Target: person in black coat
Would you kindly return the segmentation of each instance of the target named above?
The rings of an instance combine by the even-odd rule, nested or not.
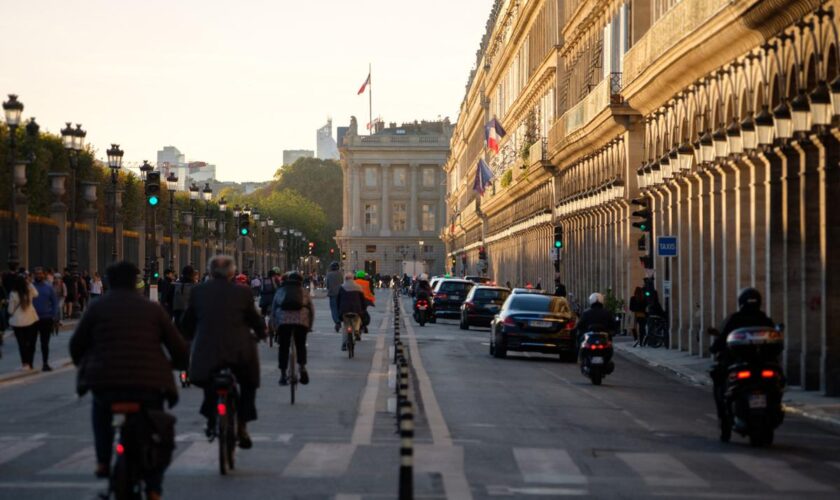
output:
[[[365,309],[365,298],[361,287],[354,281],[352,273],[346,273],[344,284],[340,287],[337,298],[337,303],[338,315],[342,319],[345,328],[352,327],[354,332],[360,331],[362,319]],[[345,336],[342,335],[342,351],[346,351],[347,348]]]
[[[251,441],[247,432],[246,423],[257,419],[255,402],[257,389],[260,384],[260,368],[257,346],[258,341],[267,338],[265,323],[255,306],[253,295],[248,288],[236,285],[232,281],[235,271],[234,261],[230,256],[218,255],[210,259],[209,268],[211,279],[195,287],[191,292],[189,303],[182,320],[182,330],[192,341],[189,375],[191,382],[204,389],[204,399],[200,411],[208,420],[208,432],[214,427],[216,394],[212,382],[214,374],[223,368],[230,368],[237,380],[240,390],[237,422],[240,448],[246,449],[251,447]]]
[[[596,292],[590,295],[589,300],[590,308],[584,311],[579,320],[576,327],[578,334],[578,342],[579,344],[584,334],[590,332],[607,332],[611,334],[615,329],[615,320],[614,315],[607,310],[603,305],[604,299],[602,295]]]
[[[145,404],[148,408],[162,410],[164,399],[168,400],[170,408],[176,404],[178,396],[172,370],[187,368],[187,348],[184,340],[175,328],[164,309],[136,292],[135,286],[139,270],[131,262],[117,262],[106,270],[110,291],[98,300],[90,304],[73,333],[69,347],[73,363],[78,367],[77,390],[80,395],[93,391],[93,423],[97,463],[96,476],[107,478],[114,435],[110,403],[118,401],[136,401]],[[159,495],[162,478],[162,474],[145,478],[148,492]]]

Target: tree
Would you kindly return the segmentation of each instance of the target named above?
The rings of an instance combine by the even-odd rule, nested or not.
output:
[[[343,175],[339,163],[333,160],[323,160],[315,158],[300,158],[291,165],[285,165],[276,171],[274,178],[275,182],[266,189],[273,191],[291,189],[321,207],[326,215],[326,227],[331,236],[342,226],[343,196]]]

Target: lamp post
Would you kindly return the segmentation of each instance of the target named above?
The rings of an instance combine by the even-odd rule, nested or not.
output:
[[[272,218],[268,218],[266,222],[268,227],[266,234],[266,269],[269,270],[273,268],[273,256],[271,244],[271,234],[273,231],[274,220]]]
[[[251,218],[253,219],[255,228],[254,234],[255,240],[253,247],[253,263],[252,274],[257,271],[257,266],[260,262],[261,254],[259,246],[261,242],[260,231],[260,221],[261,215],[256,208],[251,211]]]
[[[9,94],[9,99],[2,104],[7,124],[9,128],[9,150],[7,158],[12,179],[10,197],[11,231],[9,247],[8,266],[11,271],[16,271],[19,264],[18,251],[18,229],[16,207],[17,190],[18,186],[23,186],[26,182],[25,163],[17,163],[15,158],[16,136],[16,130],[20,123],[22,112],[24,107],[15,94]],[[27,128],[27,134],[37,137],[38,127],[33,118]],[[26,223],[25,218],[22,223]]]
[[[145,265],[147,284],[150,280],[151,267],[149,264],[149,254],[148,250],[149,248],[147,236],[148,234],[148,217],[149,207],[147,203],[144,203],[143,214],[143,224],[144,226],[142,244],[143,245],[146,263]],[[141,180],[145,183],[147,181],[148,173],[152,171],[155,168],[146,161],[145,160],[139,169],[140,170]]]
[[[170,239],[169,252],[169,261],[168,268],[175,271],[175,249],[177,245],[174,232],[174,215],[175,211],[174,204],[174,196],[177,189],[178,178],[174,171],[170,171],[170,172],[166,179],[168,192],[169,192],[169,235]]]
[[[193,261],[193,249],[195,226],[195,205],[200,195],[198,186],[194,183],[192,183],[189,188],[189,222],[186,223],[189,227],[188,258],[189,263],[194,266]]]
[[[70,122],[66,122],[65,128],[61,130],[62,144],[65,149],[68,153],[71,175],[70,209],[69,260],[68,267],[72,276],[78,272],[76,229],[76,208],[77,202],[76,198],[79,157],[84,147],[86,132],[82,129],[80,124],[76,124],[75,130]]]
[[[202,251],[206,258],[207,250],[209,243],[209,238],[208,223],[210,216],[210,202],[212,199],[212,194],[213,192],[209,185],[209,183],[205,183],[205,186],[202,192],[202,196],[205,203],[204,232],[204,245]]]
[[[113,239],[112,262],[116,262],[118,258],[117,227],[117,188],[119,173],[121,168],[124,151],[120,149],[118,144],[111,144],[111,148],[106,151],[109,166],[111,173],[112,197],[112,225]]]
[[[226,254],[225,241],[226,217],[226,213],[227,203],[224,197],[221,197],[218,202],[219,210],[219,216],[218,214],[219,224],[218,222],[221,241],[220,246],[221,250],[221,254]]]

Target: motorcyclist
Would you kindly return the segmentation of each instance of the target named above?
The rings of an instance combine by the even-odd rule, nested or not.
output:
[[[433,301],[431,300],[433,293],[429,282],[428,275],[423,273],[418,276],[414,296],[414,308],[416,308],[417,302],[420,300],[426,300],[429,306],[429,313],[431,314],[433,310]]]
[[[589,296],[589,301],[590,307],[582,313],[576,327],[579,346],[585,333],[597,331],[611,333],[615,331],[615,317],[604,306],[604,296],[596,291]]]
[[[775,328],[775,323],[761,309],[761,294],[756,288],[748,287],[739,291],[738,302],[739,309],[724,320],[720,329],[709,350],[715,357],[715,362],[710,373],[714,388],[713,393],[719,418],[723,419],[725,415],[724,399],[726,384],[726,379],[728,368],[732,361],[726,341],[729,334],[735,330],[747,327],[762,327]]]

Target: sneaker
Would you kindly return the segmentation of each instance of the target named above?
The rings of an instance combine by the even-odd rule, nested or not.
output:
[[[250,437],[244,424],[240,424],[237,430],[238,438],[238,447],[241,449],[248,449],[252,448],[252,441]]]
[[[49,372],[53,370],[50,365],[45,363],[42,368],[42,371],[45,372]]]
[[[305,368],[302,365],[300,368],[300,380],[301,384],[305,385],[309,383],[309,378],[308,373]]]
[[[288,384],[288,379],[286,375],[282,375],[279,380],[278,383],[280,386],[287,386]]]
[[[335,328],[335,332],[338,333],[341,327],[341,324],[339,323],[335,323],[334,328]]]
[[[214,419],[208,418],[206,422],[204,431],[207,438],[212,440],[215,436],[216,428],[215,430],[216,425]]]

